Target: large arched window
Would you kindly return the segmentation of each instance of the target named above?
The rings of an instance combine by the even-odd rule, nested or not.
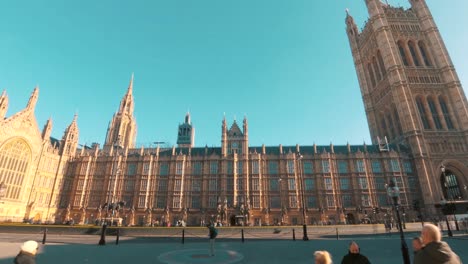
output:
[[[448,130],[449,129],[454,129],[453,123],[450,116],[447,105],[444,98],[441,96],[440,95],[439,100],[440,105],[442,112],[442,113],[446,122]]]
[[[462,193],[460,187],[458,183],[457,177],[453,172],[449,170],[445,170],[442,174],[440,178],[441,184],[443,190],[444,198],[448,200],[459,200],[463,198]]]
[[[429,123],[428,120],[426,111],[422,100],[421,97],[417,97],[416,100],[417,107],[421,118],[421,120],[423,124],[424,129],[429,129],[431,128]]]
[[[419,59],[416,53],[416,50],[414,42],[410,41],[409,40],[408,45],[409,49],[415,66],[421,66]]]
[[[375,57],[373,57],[372,60],[373,67],[375,71],[377,81],[380,81],[382,78],[377,61]]]
[[[427,51],[425,45],[422,41],[418,41],[420,42],[418,44],[420,52],[426,66],[432,66],[430,61],[428,57]]]
[[[4,199],[14,199],[18,200],[20,198],[20,194],[24,179],[28,171],[28,168],[31,161],[31,151],[29,146],[24,140],[20,139],[11,140],[1,147],[0,152],[0,182],[4,182],[7,187]]]
[[[401,41],[400,40],[397,44],[399,49],[400,55],[402,59],[403,63],[405,66],[409,66],[409,65],[406,55],[404,47]]]
[[[442,129],[442,125],[438,114],[437,111],[436,106],[432,98],[430,97],[428,97],[427,100],[435,126],[436,126],[436,129]]]
[[[379,64],[382,76],[383,78],[386,74],[386,71],[385,66],[380,50],[377,53],[377,57]]]
[[[387,115],[387,118],[389,126],[389,135],[390,133],[389,137],[392,139],[397,137],[396,136],[394,124],[392,118],[390,111]]]
[[[376,81],[374,75],[374,74],[371,63],[368,63],[368,71],[371,82],[372,83],[372,87],[374,87],[376,85]]]
[[[400,121],[397,109],[396,108],[395,106],[394,109],[394,118],[398,131],[398,133],[400,136],[403,135],[402,127]]]

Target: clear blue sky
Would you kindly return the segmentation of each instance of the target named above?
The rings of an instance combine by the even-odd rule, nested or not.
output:
[[[134,92],[138,128],[137,143],[146,145],[157,140],[176,144],[177,127],[183,120],[185,113],[190,110],[196,131],[196,146],[220,146],[221,124],[224,112],[230,126],[235,116],[240,123],[244,115],[248,116],[250,145],[328,144],[332,141],[335,145],[370,143],[367,121],[345,30],[345,8],[349,8],[361,28],[368,16],[364,0],[292,0],[196,0],[157,0],[151,1],[95,0],[68,1],[58,0],[19,0],[0,3],[0,89],[6,89],[10,99],[9,116],[24,108],[35,85],[41,86],[36,114],[41,130],[49,116],[54,120],[53,136],[60,138],[76,111],[79,115],[80,143],[103,142],[108,124],[127,88],[131,73],[135,73]],[[468,31],[467,0],[427,0],[447,46],[465,90],[468,83]],[[388,0],[393,5],[409,6],[408,0]]]

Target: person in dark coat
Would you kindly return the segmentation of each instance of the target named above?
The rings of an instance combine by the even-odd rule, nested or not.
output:
[[[214,224],[208,224],[207,226],[209,230],[210,248],[210,255],[213,256],[215,255],[214,246],[215,242],[215,238],[216,238],[218,232],[216,228],[215,229]]]
[[[341,264],[370,264],[370,262],[367,257],[361,254],[360,255],[360,250],[358,245],[356,242],[352,241],[350,244],[349,249],[349,253],[343,257]]]
[[[458,255],[452,251],[449,245],[445,242],[441,241],[441,234],[440,229],[436,226],[432,224],[425,224],[422,230],[421,235],[424,247],[416,253],[414,260],[414,264],[460,264],[462,263]]]
[[[29,240],[31,241],[27,241],[22,244],[21,249],[19,253],[14,260],[14,264],[36,264],[35,257],[37,253],[38,247],[38,243],[35,241]]]

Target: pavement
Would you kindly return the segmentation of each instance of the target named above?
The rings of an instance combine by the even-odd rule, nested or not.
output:
[[[292,240],[291,234],[287,234],[284,239],[278,239],[263,237],[246,231],[244,244],[238,234],[221,234],[215,245],[216,251],[215,256],[211,257],[208,253],[208,238],[198,236],[186,237],[183,244],[180,236],[166,237],[142,236],[134,237],[128,236],[120,237],[118,246],[116,243],[116,236],[106,236],[106,246],[98,246],[99,235],[74,235],[58,234],[48,235],[45,246],[41,244],[37,260],[37,264],[80,263],[90,264],[117,263],[131,263],[136,261],[144,263],[164,263],[168,264],[191,263],[195,264],[202,263],[266,263],[270,264],[279,263],[313,263],[313,252],[317,250],[328,250],[332,255],[335,263],[340,263],[342,258],[347,252],[348,245],[352,239],[360,245],[361,253],[367,256],[372,263],[385,264],[391,264],[402,263],[400,238],[395,232],[392,236],[380,235],[350,235],[339,237],[338,241],[336,236],[322,237],[311,235],[309,241],[301,241],[302,233],[296,234],[297,241]],[[0,233],[0,264],[7,263],[11,264],[22,242],[31,239],[41,243],[43,236],[39,233],[28,234],[8,233]],[[468,262],[468,237],[463,234],[459,234],[453,238],[443,238],[461,258],[464,263]],[[411,242],[413,234],[407,233],[407,242],[412,257]]]

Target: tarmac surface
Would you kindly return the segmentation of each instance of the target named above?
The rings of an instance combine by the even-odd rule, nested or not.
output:
[[[133,237],[127,236],[118,238],[120,243],[116,246],[116,236],[106,236],[106,246],[99,246],[97,241],[101,238],[97,235],[60,235],[56,234],[48,235],[45,245],[40,244],[40,249],[36,259],[38,264],[75,263],[97,264],[108,263],[164,263],[168,264],[191,263],[270,263],[313,263],[313,252],[317,250],[327,250],[332,254],[334,263],[340,263],[342,258],[347,252],[348,245],[352,239],[360,245],[361,253],[367,256],[372,263],[389,264],[403,263],[401,255],[401,242],[398,234],[394,233],[390,236],[383,234],[348,235],[342,236],[337,240],[336,236],[322,237],[310,236],[310,241],[301,241],[302,233],[296,234],[297,240],[287,239],[279,239],[260,237],[246,231],[244,244],[239,236],[220,236],[215,245],[215,256],[209,256],[209,248],[208,238],[199,236],[186,237],[183,244],[180,236],[166,237]],[[41,243],[43,238],[42,234],[38,233],[27,234],[9,233],[0,233],[0,264],[13,262],[14,257],[18,253],[21,243],[27,240],[35,240]],[[468,236],[458,234],[452,238],[443,238],[461,258],[464,263],[468,262]],[[407,243],[412,257],[411,238],[418,233],[406,233]]]

